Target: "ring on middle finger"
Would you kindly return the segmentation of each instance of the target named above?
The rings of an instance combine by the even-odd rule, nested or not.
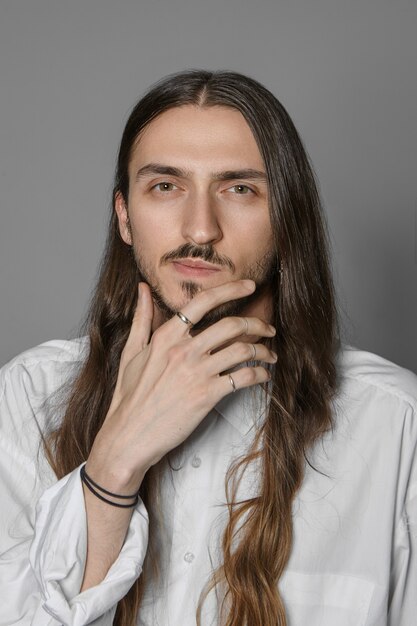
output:
[[[256,346],[253,344],[251,344],[251,345],[253,351],[252,360],[256,360]]]

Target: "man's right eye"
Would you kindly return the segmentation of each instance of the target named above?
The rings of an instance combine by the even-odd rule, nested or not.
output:
[[[166,192],[172,191],[175,187],[176,186],[172,183],[168,182],[160,182],[153,187],[153,189],[156,189],[157,191]]]

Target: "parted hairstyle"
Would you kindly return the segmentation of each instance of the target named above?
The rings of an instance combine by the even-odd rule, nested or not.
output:
[[[327,232],[314,175],[300,138],[287,112],[271,92],[251,78],[229,71],[188,70],[167,77],[152,87],[133,109],[124,130],[118,156],[108,237],[97,284],[86,321],[89,338],[89,352],[69,389],[62,422],[45,442],[48,458],[59,479],[88,458],[94,440],[107,414],[115,387],[121,353],[127,339],[137,301],[137,284],[141,279],[131,249],[120,237],[114,203],[117,192],[127,201],[129,184],[128,167],[134,145],[144,128],[159,115],[172,108],[185,105],[230,107],[241,112],[251,129],[263,159],[267,176],[270,216],[277,267],[272,279],[275,338],[267,341],[279,355],[268,389],[268,409],[252,443],[242,456],[232,461],[225,476],[225,491],[228,520],[221,542],[222,563],[212,574],[201,594],[196,616],[197,624],[201,624],[202,608],[209,591],[221,592],[219,620],[223,626],[286,626],[286,615],[278,584],[289,558],[293,537],[292,507],[295,496],[302,483],[309,452],[316,441],[332,428],[332,403],[337,387],[336,356],[340,346],[334,291],[329,260]],[[149,544],[142,574],[118,605],[114,624],[118,626],[134,626],[140,609],[145,583],[158,575],[158,549],[154,530],[158,522],[159,481],[163,472],[172,470],[167,456],[148,471],[139,491],[150,516]],[[236,500],[237,486],[244,470],[255,460],[260,466],[256,497],[240,502]]]

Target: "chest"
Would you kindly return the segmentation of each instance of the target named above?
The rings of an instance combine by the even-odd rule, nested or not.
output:
[[[294,502],[293,511],[294,542],[288,567],[279,584],[288,615],[288,626],[365,626],[376,623],[375,619],[387,614],[388,591],[394,511],[389,510],[395,500],[392,494],[384,499],[387,489],[395,491],[395,479],[390,486],[381,477],[380,470],[372,467],[372,459],[365,458],[353,441],[327,448],[325,455],[316,457],[316,469],[307,466],[303,485]],[[195,615],[200,595],[213,570],[222,563],[221,540],[228,521],[225,487],[225,477],[231,462],[247,451],[247,443],[227,424],[213,422],[189,439],[178,455],[172,458],[173,469],[164,476],[161,484],[162,524],[158,527],[157,542],[160,549],[160,580],[147,588],[140,613],[140,626],[195,626]],[[252,465],[243,475],[238,492],[238,500],[254,497],[259,491],[260,466]],[[203,606],[203,625],[208,626],[218,624],[218,606],[215,595],[211,592]]]

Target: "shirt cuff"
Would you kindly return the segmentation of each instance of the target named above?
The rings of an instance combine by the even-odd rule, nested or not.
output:
[[[82,626],[109,612],[113,614],[118,601],[124,597],[141,572],[148,544],[148,515],[141,498],[134,509],[124,544],[118,557],[101,583],[80,593],[85,567],[87,548],[87,529],[84,496],[78,467],[44,492],[37,505],[34,538],[31,545],[29,558],[44,600],[43,609],[65,626]],[[109,625],[113,621],[109,614]]]

